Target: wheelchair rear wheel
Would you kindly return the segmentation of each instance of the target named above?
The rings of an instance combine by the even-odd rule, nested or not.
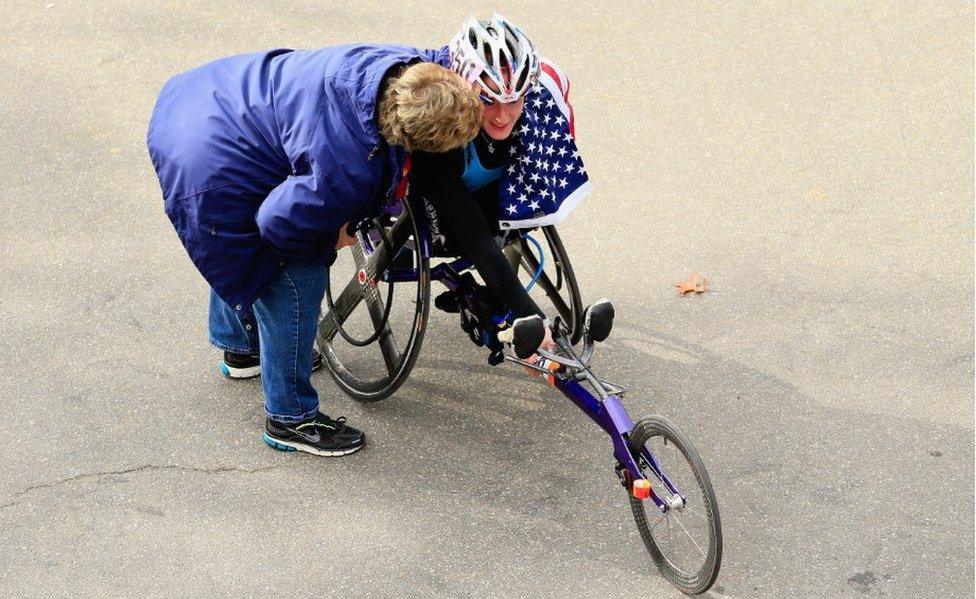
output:
[[[340,280],[339,273],[353,272],[341,292],[334,300],[335,313],[324,305],[317,333],[317,343],[329,373],[344,392],[359,401],[370,402],[384,399],[396,391],[409,375],[419,355],[426,327],[430,301],[429,243],[426,237],[426,228],[421,227],[409,202],[403,202],[401,214],[383,224],[384,240],[376,228],[358,235],[358,243],[346,251],[342,251],[330,270],[330,280]],[[379,332],[374,341],[362,347],[350,343],[340,334],[339,325],[353,338],[367,340]],[[391,306],[385,306],[390,284],[394,285]]]
[[[583,310],[580,292],[569,257],[554,225],[540,228],[546,240],[540,243],[545,249],[543,270],[536,284],[536,289],[531,294],[541,308],[548,316],[559,315],[570,332],[571,343],[575,344],[581,339]],[[539,267],[538,251],[532,243],[521,237],[507,244],[504,252],[523,283],[527,283]]]

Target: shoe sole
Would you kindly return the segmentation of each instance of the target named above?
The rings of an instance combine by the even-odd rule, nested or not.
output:
[[[246,368],[237,368],[227,365],[226,362],[221,361],[219,367],[221,372],[225,377],[233,379],[245,379],[254,378],[260,375],[260,365]]]
[[[219,367],[221,374],[227,378],[236,379],[248,379],[260,376],[261,372],[260,365],[246,368],[239,368],[231,367],[221,360]],[[321,368],[322,364],[321,357],[313,363],[312,370],[313,372]]]
[[[264,440],[270,447],[280,451],[302,451],[319,456],[328,457],[337,457],[347,455],[355,452],[361,449],[365,444],[353,448],[342,450],[323,450],[304,444],[281,440],[273,438],[266,432],[262,435]]]

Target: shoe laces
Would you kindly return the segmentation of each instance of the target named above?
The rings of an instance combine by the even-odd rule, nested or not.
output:
[[[346,416],[341,416],[336,419],[331,419],[328,415],[320,414],[314,419],[300,425],[296,428],[300,429],[308,427],[313,427],[324,428],[335,432],[332,434],[341,434],[346,427]]]

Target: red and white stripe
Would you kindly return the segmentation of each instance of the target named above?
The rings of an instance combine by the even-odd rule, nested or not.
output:
[[[547,88],[568,121],[570,134],[575,138],[575,126],[573,109],[568,98],[570,87],[570,82],[567,76],[553,63],[547,59],[540,57],[540,62],[541,70],[538,82]]]

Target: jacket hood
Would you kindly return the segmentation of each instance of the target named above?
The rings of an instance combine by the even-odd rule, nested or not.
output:
[[[368,45],[348,47],[348,60],[341,61],[342,66],[334,73],[326,76],[325,85],[333,89],[337,97],[349,110],[342,110],[343,119],[357,138],[367,145],[376,145],[382,142],[379,132],[376,114],[380,84],[388,71],[398,65],[425,61],[445,65],[447,48],[428,50],[396,45]]]
[[[325,85],[335,90],[336,95],[350,110],[342,110],[343,119],[356,137],[366,145],[377,145],[383,142],[376,118],[376,106],[379,101],[378,95],[383,78],[390,69],[398,65],[419,62],[432,62],[447,68],[450,59],[447,46],[431,50],[386,44],[381,46],[351,46],[348,50],[348,59],[343,61],[340,69],[326,77]]]

